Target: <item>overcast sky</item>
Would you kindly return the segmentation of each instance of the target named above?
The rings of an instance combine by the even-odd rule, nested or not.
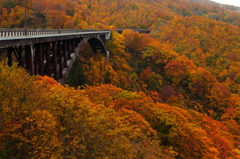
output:
[[[224,4],[226,4],[238,6],[240,7],[240,0],[211,0],[213,1]]]

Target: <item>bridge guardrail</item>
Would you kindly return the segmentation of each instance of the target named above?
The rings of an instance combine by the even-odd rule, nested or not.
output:
[[[80,29],[32,29],[16,28],[0,28],[0,37],[21,36],[31,36],[38,35],[55,34],[72,33],[84,32],[91,31],[96,31],[98,30],[88,29],[84,29],[86,30]]]

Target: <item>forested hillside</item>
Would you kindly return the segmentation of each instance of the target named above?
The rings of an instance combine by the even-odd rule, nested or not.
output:
[[[69,29],[78,28],[89,29],[87,28],[98,29],[107,29],[111,24],[119,28],[151,28],[162,24],[166,20],[171,20],[175,16],[188,16],[197,15],[220,21],[221,21],[240,26],[240,15],[232,10],[238,10],[232,6],[226,6],[227,9],[223,9],[216,3],[209,5],[208,1],[202,1],[206,3],[183,0],[40,0],[26,0],[27,26],[29,28],[58,28],[60,23],[60,28]],[[23,0],[0,0],[0,26],[6,28],[24,27],[24,15],[25,11],[24,8],[25,4]],[[60,13],[60,19],[59,16],[59,11]]]
[[[193,1],[177,0],[74,0],[62,1],[34,0],[27,2],[27,28],[58,28],[59,21],[62,29],[72,28],[87,29],[108,29],[112,31],[111,38],[107,44],[107,48],[110,52],[110,59],[106,60],[100,53],[94,55],[89,44],[84,46],[74,64],[66,85],[62,86],[50,77],[29,76],[26,71],[16,65],[8,67],[3,60],[0,65],[0,159],[47,158],[58,159],[69,158],[99,158],[120,159],[139,158],[154,159],[158,158],[171,159],[240,159],[240,26],[240,15],[237,8],[232,6],[225,6],[221,9],[218,4],[205,0],[201,3]],[[19,0],[2,0],[0,8],[0,27],[24,27],[24,2]],[[151,34],[143,34],[126,29],[120,34],[116,32],[116,28],[152,28]],[[60,7],[60,22],[58,17]]]

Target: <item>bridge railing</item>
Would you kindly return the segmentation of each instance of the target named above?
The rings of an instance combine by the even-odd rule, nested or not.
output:
[[[85,30],[79,29],[32,29],[16,28],[0,28],[0,37],[4,37],[17,36],[30,36],[39,35],[54,34],[58,34],[71,33],[86,32],[93,31],[97,31],[95,30],[89,29]]]

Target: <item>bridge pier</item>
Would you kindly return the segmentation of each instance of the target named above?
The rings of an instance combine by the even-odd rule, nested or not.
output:
[[[66,40],[63,40],[62,43],[62,47],[63,61],[63,66],[64,68],[67,67],[67,60],[66,47]]]
[[[8,65],[11,66],[12,66],[12,53],[13,49],[12,48],[8,48],[7,50],[8,60]]]
[[[34,65],[33,60],[34,62],[33,57],[34,57],[33,54],[33,46],[31,45],[25,45],[25,50],[26,64],[26,70],[31,74],[29,75],[34,75]]]
[[[70,59],[71,59],[71,45],[70,41],[72,40],[67,40],[67,58]]]
[[[17,59],[19,63],[18,66],[19,66],[23,67],[22,54],[22,49],[23,51],[22,46],[19,46],[18,50],[15,49],[14,52]]]
[[[44,68],[45,75],[50,76],[51,78],[50,65],[50,43],[44,43],[43,45],[45,49],[44,50],[43,54],[45,55],[44,59],[45,63],[45,70]]]
[[[38,74],[42,76],[44,75],[44,71],[43,60],[43,56],[42,52],[43,48],[42,43],[37,43],[39,44],[35,44],[35,74]]]
[[[109,60],[109,56],[110,54],[108,50],[106,52],[106,58],[108,62]]]
[[[61,51],[62,53],[61,48],[61,41],[58,41],[57,44],[57,53],[58,61],[57,59],[58,67],[58,79],[62,78],[62,67],[63,69],[62,64],[62,55]]]
[[[13,48],[11,47],[7,48],[8,65],[11,66],[13,61],[13,57],[12,57],[14,53],[16,60],[17,58],[18,63],[18,67],[19,66],[23,67],[22,54],[22,46],[20,46],[17,48],[18,47]]]
[[[58,81],[57,68],[57,53],[56,46],[56,42],[54,42],[56,41],[52,42],[52,56],[53,70],[53,78]]]

